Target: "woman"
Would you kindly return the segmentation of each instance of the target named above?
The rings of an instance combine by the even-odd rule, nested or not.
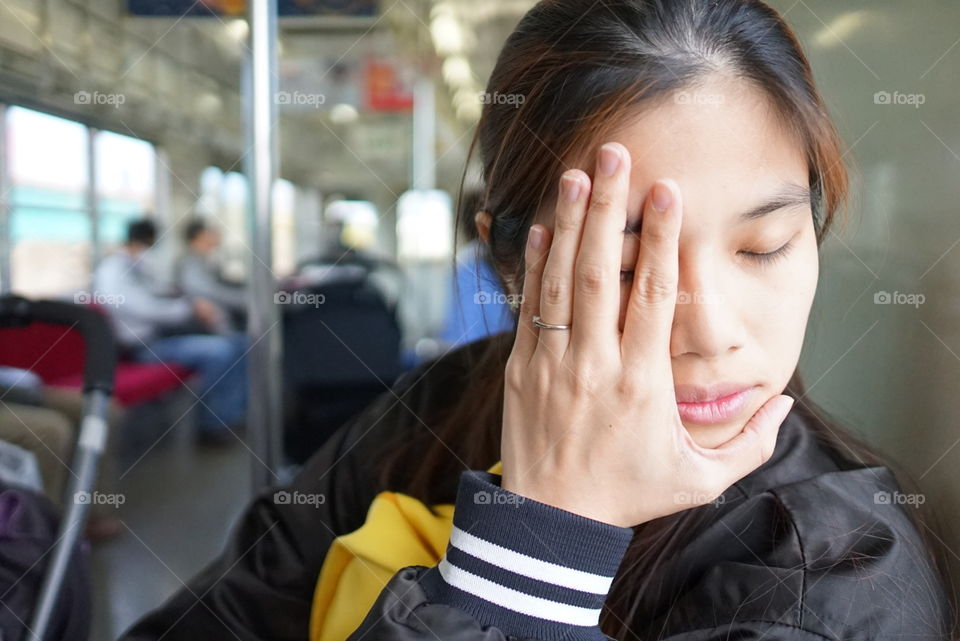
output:
[[[395,573],[372,606],[340,580],[338,597],[361,601],[364,617],[351,641],[454,639],[757,639],[780,640],[948,638],[954,614],[917,516],[890,498],[901,490],[891,473],[871,451],[835,426],[807,398],[796,369],[818,277],[818,251],[848,188],[839,144],[796,38],[775,12],[757,0],[551,0],[537,3],[506,41],[486,94],[523,96],[523,100],[487,100],[477,132],[487,192],[476,223],[506,292],[524,295],[515,330],[456,351],[406,377],[337,434],[285,491],[324,494],[319,506],[275,505],[265,496],[249,510],[228,553],[126,638],[304,639],[317,575],[334,538],[361,527],[379,490],[402,492],[427,505],[454,503],[449,546],[437,564],[411,564]],[[314,636],[334,614],[314,604]],[[500,458],[502,475],[482,472]]]

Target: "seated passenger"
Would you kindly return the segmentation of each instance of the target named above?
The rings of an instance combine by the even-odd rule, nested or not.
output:
[[[186,243],[185,251],[178,261],[176,272],[176,286],[183,295],[194,298],[204,298],[216,304],[226,319],[243,319],[246,307],[246,295],[242,287],[226,283],[221,279],[218,267],[212,258],[220,243],[221,238],[218,230],[202,219],[195,219],[187,225],[184,238]]]
[[[0,367],[0,394],[3,400],[0,404],[0,439],[34,453],[40,474],[43,493],[56,505],[60,505],[63,498],[66,476],[69,466],[73,430],[66,416],[54,409],[42,406],[43,384],[37,376],[31,372],[8,367]]]
[[[172,362],[195,371],[199,377],[196,420],[199,438],[202,442],[219,443],[232,441],[231,430],[241,430],[246,411],[247,393],[245,352],[248,344],[243,335],[231,332],[219,307],[204,297],[164,296],[158,292],[154,278],[144,261],[144,254],[155,244],[157,233],[155,224],[149,218],[130,222],[126,242],[121,251],[103,259],[95,272],[95,290],[100,294],[113,297],[118,303],[107,307],[120,346],[135,360],[145,362]],[[186,332],[182,329],[197,323],[216,334]]]
[[[10,367],[0,367],[0,439],[21,447],[35,455],[41,478],[43,494],[57,506],[62,508],[70,473],[75,443],[81,422],[84,398],[79,389],[47,387],[35,373]],[[108,405],[107,418],[109,429],[105,452],[100,462],[95,489],[104,494],[118,493],[117,446],[117,431],[122,421],[123,409],[112,399]],[[123,528],[114,507],[103,503],[94,503],[90,507],[85,528],[85,536],[92,541],[104,540],[120,534]]]

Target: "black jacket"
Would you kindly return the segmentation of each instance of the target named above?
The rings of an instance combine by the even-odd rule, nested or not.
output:
[[[726,491],[714,504],[693,508],[705,512],[706,523],[648,584],[657,587],[640,596],[630,628],[635,638],[686,641],[765,639],[769,641],[841,639],[947,639],[949,615],[945,592],[908,517],[909,506],[891,473],[884,467],[858,467],[818,442],[800,415],[793,411],[783,424],[772,459]],[[477,342],[408,373],[339,431],[305,466],[285,491],[326,495],[320,506],[276,503],[272,489],[253,502],[236,527],[223,554],[159,609],[145,617],[122,637],[123,641],[241,640],[307,640],[310,606],[321,566],[333,538],[361,527],[372,499],[384,488],[377,486],[375,463],[385,443],[411,430],[427,430],[420,417],[455,400],[470,378],[465,356],[484,347]],[[467,471],[442,489],[446,502],[455,502],[455,535],[440,566],[404,568],[394,576],[351,641],[490,641],[502,639],[604,639],[591,615],[603,601],[604,578],[614,575],[633,531],[599,523],[498,489],[499,476]],[[499,500],[477,499],[478,494],[500,495]]]

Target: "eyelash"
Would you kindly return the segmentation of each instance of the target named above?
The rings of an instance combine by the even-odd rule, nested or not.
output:
[[[768,266],[774,263],[778,260],[784,258],[793,246],[792,240],[775,251],[766,253],[746,252],[741,252],[764,267]]]
[[[762,267],[766,267],[785,257],[793,247],[793,243],[791,240],[778,249],[771,252],[761,253],[744,251],[740,252],[756,262]],[[620,277],[621,281],[631,279],[635,270],[620,270]]]

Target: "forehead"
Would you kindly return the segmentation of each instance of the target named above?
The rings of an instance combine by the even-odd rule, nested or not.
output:
[[[790,181],[805,187],[808,183],[808,168],[803,149],[798,138],[784,130],[765,95],[747,81],[717,77],[700,85],[671,95],[646,109],[607,138],[623,143],[631,153],[632,164],[631,187],[628,215],[637,216],[645,196],[656,179],[666,176],[675,179],[682,190],[685,218],[708,215],[714,220],[735,215],[744,205],[753,203],[767,195],[783,182]]]

